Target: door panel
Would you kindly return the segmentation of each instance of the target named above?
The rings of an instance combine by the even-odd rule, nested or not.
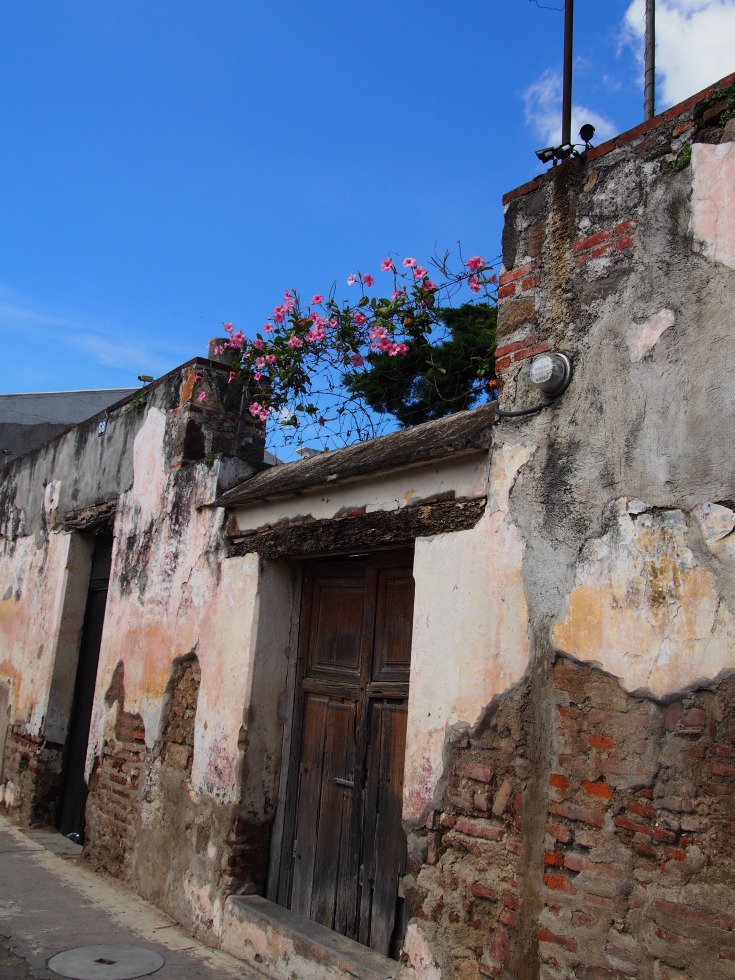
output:
[[[278,893],[279,900],[295,911],[388,954],[394,929],[399,875],[405,873],[406,843],[401,821],[402,792],[413,603],[412,554],[403,552],[357,559],[311,563],[305,568],[293,764],[287,813],[286,844]]]

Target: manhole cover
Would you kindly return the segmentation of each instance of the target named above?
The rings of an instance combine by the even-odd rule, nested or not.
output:
[[[73,980],[128,980],[149,975],[160,969],[165,962],[164,957],[155,951],[135,946],[102,944],[75,948],[60,953],[49,959],[48,966],[53,972],[63,977]]]

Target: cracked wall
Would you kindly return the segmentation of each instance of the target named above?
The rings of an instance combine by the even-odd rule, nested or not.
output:
[[[493,462],[522,453],[523,462],[508,485],[499,538],[486,544],[497,565],[484,591],[487,598],[486,665],[515,656],[516,672],[479,683],[457,713],[451,696],[443,705],[454,722],[440,768],[432,772],[433,797],[411,832],[412,869],[404,885],[414,910],[405,955],[418,974],[434,978],[546,978],[550,980],[735,976],[735,828],[729,806],[735,787],[734,633],[735,465],[728,432],[735,405],[735,337],[732,229],[735,76],[699,96],[507,195],[498,333],[498,365],[503,409],[525,408],[540,400],[528,377],[532,357],[547,349],[564,351],[573,360],[573,382],[556,404],[536,415],[504,421],[494,429]],[[495,471],[489,491],[498,493],[504,479]],[[515,632],[501,632],[509,615],[516,620]]]

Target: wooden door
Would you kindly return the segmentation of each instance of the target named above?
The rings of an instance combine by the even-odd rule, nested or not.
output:
[[[311,563],[305,569],[292,778],[286,822],[288,843],[279,888],[279,901],[303,915],[388,955],[393,949],[397,925],[399,877],[405,873],[406,843],[401,817],[413,603],[412,554],[401,552],[360,558]]]

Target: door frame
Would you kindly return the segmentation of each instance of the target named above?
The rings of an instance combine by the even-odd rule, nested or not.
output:
[[[306,608],[304,587],[307,567],[328,563],[370,561],[387,566],[405,564],[414,567],[414,544],[411,540],[396,547],[352,554],[341,553],[316,555],[293,562],[297,577],[292,614],[292,626],[286,698],[287,709],[284,713],[283,746],[278,805],[271,835],[269,865],[266,896],[269,901],[288,907],[293,876],[293,845],[295,829],[299,766],[304,715],[304,692],[302,683],[306,668],[306,640],[311,622],[311,608]],[[370,642],[372,648],[373,637],[371,633]]]

